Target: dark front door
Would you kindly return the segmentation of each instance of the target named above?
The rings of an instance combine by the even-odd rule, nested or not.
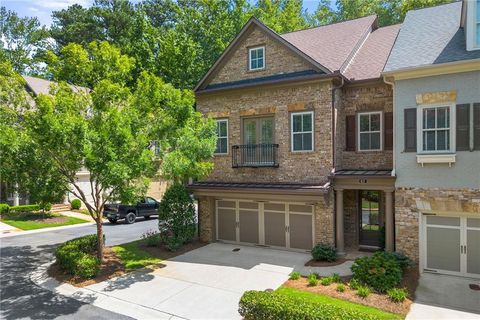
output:
[[[381,225],[382,215],[380,203],[380,191],[365,191],[361,190],[359,198],[360,224],[360,245],[380,247],[381,245]]]

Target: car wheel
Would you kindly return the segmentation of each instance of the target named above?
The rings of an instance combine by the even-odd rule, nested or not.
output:
[[[127,224],[133,224],[135,222],[136,218],[136,214],[133,212],[129,212],[126,216],[125,220]]]
[[[150,219],[150,215],[146,215],[148,216],[144,216],[145,220],[146,220]]]
[[[115,224],[117,221],[117,219],[114,219],[110,218],[108,219],[110,223]]]

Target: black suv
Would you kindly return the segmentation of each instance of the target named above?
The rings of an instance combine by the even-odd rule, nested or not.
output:
[[[143,217],[148,220],[152,215],[158,215],[159,202],[151,197],[146,197],[139,200],[136,205],[116,204],[106,204],[104,208],[103,215],[106,218],[112,223],[116,223],[119,219],[125,219],[125,223],[131,224],[135,222],[137,217]]]

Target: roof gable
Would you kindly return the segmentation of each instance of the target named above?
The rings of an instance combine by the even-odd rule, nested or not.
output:
[[[289,53],[301,60],[306,65],[310,66],[310,68],[321,73],[331,73],[330,70],[300,50],[269,28],[263,24],[256,18],[252,17],[233,40],[197,85],[194,90],[197,91],[205,88],[228,61],[229,59],[249,35],[256,30],[258,30],[277,43]],[[272,62],[266,61],[267,65]]]

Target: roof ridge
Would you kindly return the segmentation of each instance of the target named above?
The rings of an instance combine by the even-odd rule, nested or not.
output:
[[[340,67],[340,72],[343,74],[348,68],[354,60],[357,55],[369,37],[375,30],[373,30],[372,25],[367,29],[367,30],[365,35],[360,39],[359,40],[348,56]]]
[[[305,31],[322,28],[325,27],[349,22],[366,18],[374,16],[377,18],[378,16],[375,14],[371,14],[373,15],[369,15],[352,19],[346,20],[338,21],[331,23],[323,25],[311,27],[299,30],[287,32],[279,34],[281,36],[287,35],[288,34],[300,32]]]

